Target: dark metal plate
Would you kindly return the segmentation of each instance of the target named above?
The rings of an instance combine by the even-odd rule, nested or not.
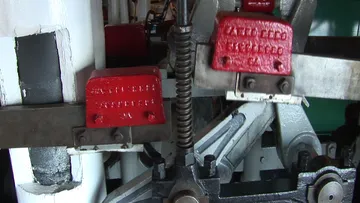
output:
[[[117,128],[123,133],[124,139],[114,138],[114,133],[116,129],[112,128],[106,129],[89,129],[85,127],[85,106],[81,104],[68,105],[66,104],[55,104],[57,105],[27,106],[21,106],[5,107],[0,109],[0,148],[35,147],[65,146],[72,147],[82,145],[113,144],[124,143],[128,143],[130,134],[127,134],[129,127]],[[138,126],[131,128],[131,140],[133,144],[138,144],[157,141],[166,140],[171,136],[171,101],[164,101],[164,107],[167,123],[160,125]],[[78,137],[83,135],[83,138]],[[80,138],[82,141],[80,144]]]

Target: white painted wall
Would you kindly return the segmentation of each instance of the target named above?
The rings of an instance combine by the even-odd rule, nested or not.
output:
[[[105,68],[104,38],[101,1],[85,0],[38,0],[34,1],[22,0],[0,0],[0,100],[2,105],[17,105],[22,103],[17,70],[17,63],[15,49],[15,37],[56,31],[57,44],[62,75],[64,102],[75,102],[84,101],[85,95],[85,83],[94,67],[99,68]],[[81,184],[77,187],[54,194],[35,194],[36,189],[39,185],[35,184],[31,185],[34,181],[29,157],[28,149],[11,149],[10,153],[18,198],[19,202],[101,202],[106,196],[102,153],[71,156],[72,168],[72,173],[76,181],[81,181]]]

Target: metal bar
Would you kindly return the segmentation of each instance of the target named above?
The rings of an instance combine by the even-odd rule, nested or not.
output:
[[[0,147],[3,148],[28,147],[71,146],[73,146],[72,129],[73,126],[85,126],[85,110],[83,105],[62,105],[36,106],[37,107],[17,106],[1,108],[0,113]]]
[[[194,86],[192,88],[192,96],[193,98],[202,97],[206,97],[223,96],[225,95],[225,91],[223,90],[209,89],[201,88]],[[163,98],[176,98],[176,80],[174,79],[163,79],[162,82],[162,92]]]
[[[125,128],[119,128],[123,134],[124,138],[120,139],[114,136],[115,129],[91,129],[85,128],[85,107],[81,104],[72,104],[74,105],[63,104],[36,106],[19,106],[5,107],[0,109],[0,148],[35,147],[65,146],[70,147],[77,147],[87,145],[94,145],[128,143],[128,139],[125,138],[130,137],[133,144],[165,140],[170,137],[172,128],[171,121],[171,101],[165,101],[164,104],[165,113],[167,120],[166,124],[143,126],[136,126],[132,127],[132,136],[128,135]]]
[[[177,0],[177,5],[176,3],[177,9],[177,19],[176,21],[178,26],[187,26],[188,24],[188,1],[186,0]]]
[[[293,96],[299,96],[300,98],[304,96],[311,97],[350,100],[360,100],[360,61],[345,59],[334,58],[299,54],[293,54],[292,59],[293,75],[295,78],[295,85],[293,93]],[[210,54],[211,46],[198,44],[197,47],[195,71],[195,79],[194,84],[201,88],[214,89],[224,89],[234,91],[235,95],[237,73],[228,72],[214,71],[210,66]]]
[[[317,0],[298,0],[294,2],[296,3],[292,9],[292,13],[289,19],[288,19],[292,26],[294,31],[293,42],[293,52],[298,53],[303,53],[305,48],[308,37],[315,13],[317,5]]]
[[[198,44],[196,50],[195,73],[195,79],[194,83],[197,87],[206,89],[227,90],[235,90],[236,84],[237,79],[235,74],[231,72],[215,71],[210,67],[211,61],[211,47],[207,45],[203,44]]]
[[[292,59],[293,63],[293,74],[295,78],[295,84],[294,95],[323,98],[335,99],[360,100],[360,61],[315,56],[294,54]]]

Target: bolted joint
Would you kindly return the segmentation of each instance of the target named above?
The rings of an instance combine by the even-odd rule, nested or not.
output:
[[[204,158],[204,167],[207,173],[208,177],[212,177],[216,175],[216,157],[213,155],[206,155]]]
[[[160,157],[159,157],[154,160],[152,175],[153,179],[160,180],[161,180],[165,179],[166,175],[165,163],[165,159]]]
[[[245,81],[244,85],[246,89],[254,89],[256,86],[256,80],[253,78],[246,78]]]
[[[291,92],[291,86],[289,82],[285,79],[281,80],[278,86],[279,90],[284,94],[290,94]]]

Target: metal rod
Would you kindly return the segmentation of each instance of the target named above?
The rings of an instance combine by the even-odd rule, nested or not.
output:
[[[188,19],[188,1],[186,0],[177,0],[177,25],[180,26],[185,26],[189,24]]]

